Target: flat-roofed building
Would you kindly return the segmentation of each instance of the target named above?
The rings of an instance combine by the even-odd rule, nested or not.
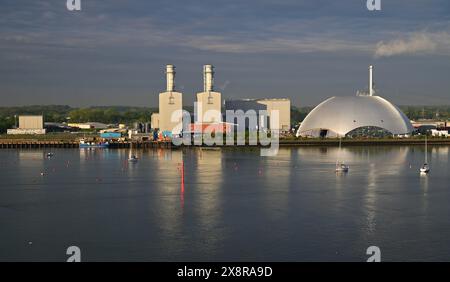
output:
[[[20,116],[19,117],[19,128],[22,129],[43,129],[44,127],[43,115],[22,115]]]
[[[279,129],[283,131],[287,131],[290,130],[291,124],[291,103],[289,99],[285,98],[275,98],[273,99],[261,99],[257,100],[257,102],[266,106],[266,109],[270,118],[270,129]],[[273,115],[272,111],[278,111],[278,124],[275,123],[275,118],[271,115]]]
[[[260,111],[265,111],[267,107],[265,105],[261,104],[255,99],[229,99],[224,101],[225,109],[225,118],[227,122],[231,122],[235,124],[237,129],[240,130],[244,129],[252,131],[256,131],[259,129],[265,129],[269,128],[269,120],[268,115],[262,115]],[[232,111],[233,115],[233,118],[231,118],[229,111]]]
[[[7,134],[12,134],[10,135],[19,134],[44,134],[47,132],[44,128],[44,120],[42,115],[20,115],[19,118],[19,126],[18,128],[10,129],[7,130]]]
[[[154,129],[158,129],[160,128],[159,123],[159,113],[153,113],[151,116],[151,128]]]
[[[262,129],[264,128],[277,129],[284,131],[288,131],[290,127],[291,118],[290,111],[291,104],[289,99],[283,98],[278,99],[250,99],[228,100],[225,101],[225,111],[232,110],[236,112],[237,116],[241,116],[235,111],[242,110],[247,119],[248,119],[250,111],[253,110],[256,112],[257,126]],[[277,123],[275,117],[271,116],[271,115],[275,114],[271,111],[278,111],[278,121]],[[249,124],[247,120],[245,126],[248,129],[256,129],[254,128],[249,128]],[[266,111],[266,115],[262,115],[260,111]]]
[[[82,129],[103,129],[108,128],[108,125],[103,123],[95,122],[88,122],[84,123],[68,123],[69,128],[70,127]]]

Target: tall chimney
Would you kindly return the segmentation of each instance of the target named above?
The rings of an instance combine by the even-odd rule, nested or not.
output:
[[[175,89],[175,85],[174,81],[175,77],[175,66],[173,65],[167,65],[166,68],[166,72],[167,88],[167,92],[173,92]]]
[[[204,92],[206,92],[213,91],[214,83],[214,67],[211,65],[205,65],[203,66],[204,84]]]
[[[372,96],[373,96],[374,92],[373,83],[373,65],[370,65],[369,68],[369,95]]]

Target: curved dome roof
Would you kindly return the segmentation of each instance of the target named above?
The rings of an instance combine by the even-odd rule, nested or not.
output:
[[[320,130],[328,130],[333,132],[340,136],[343,136],[353,130],[361,127],[370,126],[382,128],[394,134],[404,134],[413,132],[413,128],[409,120],[400,109],[383,98],[379,96],[348,96],[346,97],[332,97],[326,100],[313,109],[307,116],[302,123],[297,133],[297,136],[305,136],[309,132]]]

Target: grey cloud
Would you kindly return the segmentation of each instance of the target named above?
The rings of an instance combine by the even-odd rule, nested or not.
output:
[[[280,52],[299,53],[348,51],[371,52],[371,44],[367,42],[354,42],[347,40],[343,40],[332,38],[327,38],[315,37],[298,39],[292,38],[273,38],[262,39],[232,40],[226,37],[208,36],[189,37],[183,44],[187,46],[200,50],[209,51],[231,53],[263,53],[270,52],[275,53]]]

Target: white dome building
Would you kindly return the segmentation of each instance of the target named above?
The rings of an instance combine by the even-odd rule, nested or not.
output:
[[[372,73],[373,66],[370,66],[369,85],[369,94],[344,97],[332,97],[326,100],[313,109],[306,117],[297,131],[297,137],[302,136],[321,137],[343,137],[350,132],[356,129],[364,127],[374,127],[383,129],[394,135],[399,135],[408,134],[413,131],[413,127],[410,121],[400,109],[385,99],[379,96],[374,96]]]

